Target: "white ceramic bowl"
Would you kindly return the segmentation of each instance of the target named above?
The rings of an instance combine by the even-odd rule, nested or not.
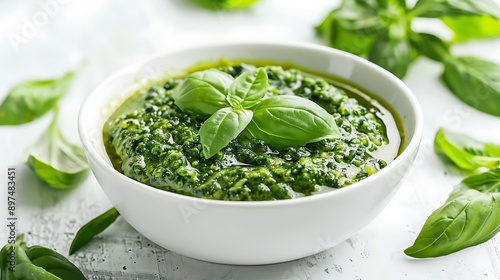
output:
[[[283,262],[308,256],[332,247],[348,238],[371,222],[391,200],[415,158],[422,135],[423,120],[421,110],[415,97],[405,84],[387,71],[365,60],[350,54],[323,46],[293,43],[234,43],[195,47],[166,53],[117,72],[99,85],[90,95],[82,107],[79,118],[79,132],[93,172],[105,193],[127,222],[152,241],[174,252],[197,259],[218,263],[251,265]],[[200,61],[217,60],[221,57],[231,59],[258,60],[269,60],[279,62],[291,62],[304,68],[340,77],[369,90],[393,106],[402,121],[406,140],[403,144],[404,149],[398,158],[381,171],[368,178],[342,189],[302,198],[277,201],[249,202],[213,201],[166,192],[137,182],[114,170],[104,148],[102,135],[103,123],[138,83],[160,73],[184,69]]]

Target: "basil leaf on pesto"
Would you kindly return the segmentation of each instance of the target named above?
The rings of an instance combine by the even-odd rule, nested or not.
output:
[[[19,84],[12,88],[6,97],[0,105],[0,125],[17,125],[27,123],[37,119],[44,115],[55,107],[59,99],[67,92],[74,77],[74,72],[69,72],[61,77],[56,79],[33,81],[27,81]]]
[[[252,111],[243,109],[234,109],[229,107],[221,109],[215,113],[208,119],[204,122],[199,131],[203,154],[206,159],[210,158],[226,146],[229,142],[237,137],[247,126],[251,120],[253,115]]]
[[[69,255],[73,254],[88,243],[93,237],[97,235],[103,231],[116,221],[120,214],[116,209],[116,208],[112,208],[95,218],[90,221],[80,228],[72,242],[69,251]]]
[[[188,112],[199,116],[203,118],[207,118],[220,109],[226,107],[230,107],[226,99],[227,93],[234,80],[233,77],[226,73],[215,69],[206,70],[195,72],[187,76],[185,80],[182,84],[178,85],[174,92],[173,97],[177,106],[184,112]]]
[[[439,18],[448,16],[453,17],[467,15],[489,15],[498,19],[500,19],[500,3],[495,0],[480,0],[482,1],[472,0],[418,0],[414,7],[410,12],[411,16],[433,18]]]
[[[445,60],[445,70],[442,77],[447,86],[457,97],[470,106],[475,108],[485,113],[497,116],[500,116],[500,65],[484,60],[472,57],[453,57]]]
[[[493,144],[480,142],[466,135],[444,130],[445,129],[439,129],[434,140],[434,149],[437,154],[450,160],[460,168],[468,170],[474,170],[480,167],[487,167],[489,168],[497,166],[500,162],[500,146]]]
[[[271,96],[252,108],[254,116],[248,126],[248,130],[250,134],[259,139],[263,140],[269,145],[275,148],[282,148],[292,146],[303,146],[309,143],[318,141],[329,138],[337,138],[341,136],[340,132],[332,115],[317,104],[307,99],[295,96],[283,95],[279,96]]]
[[[43,280],[66,279],[85,280],[86,278],[79,269],[62,255],[48,248],[37,246],[28,247],[24,241],[24,235],[20,234],[16,239],[15,243],[5,245],[0,252],[0,279],[10,280],[11,279],[39,279]],[[15,253],[15,267],[10,263],[12,251]]]
[[[483,193],[473,189],[459,191],[452,193],[444,205],[433,212],[425,222],[423,227],[413,245],[404,251],[408,256],[419,258],[437,257],[447,255],[465,248],[473,246],[484,242],[495,236],[500,231],[500,193]]]
[[[229,90],[227,99],[233,108],[237,108],[240,107],[245,108],[249,108],[255,105],[260,102],[265,95],[268,87],[268,79],[267,74],[263,68],[259,68],[251,72],[246,72],[237,77],[232,84]]]
[[[55,188],[64,189],[72,188],[81,183],[87,177],[89,170],[87,159],[83,150],[80,146],[70,143],[62,134],[57,125],[57,118],[58,114],[56,108],[53,120],[46,132],[37,140],[35,144],[28,149],[28,155],[27,163],[37,176],[38,178]]]
[[[412,49],[409,41],[407,37],[405,26],[396,25],[392,25],[386,30],[379,33],[368,55],[368,59],[391,72],[399,78],[403,78],[405,76],[412,61]]]
[[[453,42],[463,42],[468,41],[472,39],[480,39],[498,36],[500,36],[500,24],[499,20],[493,17],[486,15],[480,15],[476,16],[445,17],[440,19],[454,32]]]

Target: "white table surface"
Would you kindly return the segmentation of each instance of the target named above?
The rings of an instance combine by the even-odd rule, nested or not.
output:
[[[452,188],[465,174],[439,160],[432,151],[433,136],[439,127],[461,130],[484,140],[500,143],[500,119],[469,108],[448,92],[439,79],[443,66],[422,58],[415,62],[405,81],[419,99],[425,115],[425,130],[421,149],[412,172],[388,207],[367,227],[334,248],[300,260],[267,266],[235,266],[206,263],[173,253],[152,243],[121,219],[70,258],[91,279],[413,279],[454,279],[459,280],[482,279],[500,279],[500,235],[483,244],[442,258],[417,260],[406,257],[402,251],[412,243],[428,215],[444,202]],[[0,4],[0,99],[6,95],[10,87],[23,80],[58,76],[84,61],[70,92],[61,101],[60,126],[70,140],[77,142],[77,114],[82,101],[97,84],[113,72],[129,64],[173,48],[231,39],[288,40],[317,43],[313,28],[339,1],[322,0],[295,1],[279,0],[263,0],[251,10],[234,12],[211,12],[192,6],[181,0],[128,1],[110,0],[65,0],[63,4],[48,0],[34,1],[3,0]],[[14,127],[0,127],[0,182],[5,187],[7,167],[17,168],[18,233],[26,233],[27,244],[37,244],[53,248],[66,255],[75,233],[84,223],[112,206],[92,175],[76,189],[67,191],[54,190],[39,182],[24,163],[26,150],[46,128],[52,117],[47,116],[32,123]],[[493,39],[456,46],[455,53],[471,54],[500,63],[500,39]],[[415,23],[420,30],[431,30],[450,35],[438,22],[429,20]],[[6,188],[1,187],[0,218],[6,222]],[[44,20],[42,3],[56,3]],[[35,30],[28,30],[26,21],[33,22],[33,16],[41,26]],[[15,35],[24,36],[25,42],[17,44],[10,42]],[[6,243],[7,228],[1,227],[0,242]],[[322,240],[319,245],[328,246],[328,240]]]

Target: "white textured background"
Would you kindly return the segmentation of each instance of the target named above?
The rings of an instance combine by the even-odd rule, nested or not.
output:
[[[485,244],[437,259],[412,260],[401,252],[412,243],[427,216],[444,201],[454,185],[464,176],[458,169],[443,164],[432,152],[432,138],[440,126],[463,131],[482,139],[500,143],[500,118],[486,115],[465,106],[446,90],[438,78],[443,67],[426,59],[420,59],[414,65],[405,81],[418,97],[425,115],[425,128],[422,147],[413,172],[388,207],[367,227],[340,245],[311,257],[291,262],[267,266],[243,267],[206,263],[175,254],[150,242],[121,219],[70,259],[91,279],[413,279],[455,279],[460,280],[479,279],[500,280],[500,235]],[[71,90],[61,101],[60,126],[69,139],[77,142],[77,113],[82,101],[95,86],[108,75],[124,66],[170,49],[212,41],[243,39],[286,40],[317,43],[313,29],[338,2],[325,0],[292,1],[288,0],[263,0],[250,11],[218,12],[207,11],[178,0],[135,1],[129,0],[68,0],[57,2],[50,0],[31,1],[3,0],[0,5],[0,100],[14,84],[27,79],[55,77],[83,62]],[[2,225],[6,219],[6,170],[9,165],[17,168],[18,232],[27,234],[28,244],[37,244],[53,248],[65,255],[76,231],[86,222],[111,206],[93,176],[76,189],[69,191],[53,190],[38,181],[24,163],[26,148],[35,142],[52,118],[48,116],[29,124],[15,127],[0,127],[0,216]],[[469,43],[455,48],[456,53],[471,54],[500,63],[500,39]],[[431,30],[447,36],[451,36],[439,23],[430,20],[417,22],[415,27],[421,30]],[[0,243],[6,243],[6,228],[0,229]],[[27,22],[38,23],[39,27],[30,29]],[[48,14],[44,9],[46,3],[52,3]],[[321,247],[329,241],[317,241]]]

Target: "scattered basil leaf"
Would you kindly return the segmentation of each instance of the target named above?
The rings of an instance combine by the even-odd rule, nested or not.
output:
[[[463,190],[451,194],[450,197],[444,205],[433,212],[425,222],[423,227],[413,245],[404,251],[408,256],[418,258],[439,257],[485,242],[497,234],[500,230],[500,193],[483,193],[473,189]]]
[[[15,243],[5,245],[0,252],[0,279],[10,280],[21,279],[39,279],[43,280],[47,279],[51,280],[56,279],[66,279],[85,280],[86,278],[79,269],[62,255],[50,249],[40,246],[36,246],[28,247],[24,241],[24,235],[20,234],[17,238]],[[15,250],[15,257],[16,263],[13,271],[8,268],[12,267],[10,261],[10,255],[12,248]]]
[[[492,144],[486,144],[478,141],[466,135],[444,130],[445,129],[439,129],[434,140],[434,149],[437,154],[450,160],[460,168],[468,170],[474,170],[480,167],[486,167],[491,168],[497,166],[500,162],[500,146]]]
[[[217,153],[226,146],[229,142],[237,137],[247,126],[251,120],[253,115],[252,111],[244,109],[234,109],[229,107],[221,109],[213,114],[211,117],[204,122],[199,131],[204,157],[208,159]]]
[[[441,62],[447,59],[451,56],[450,52],[450,48],[449,44],[445,42],[438,37],[434,35],[426,33],[422,33],[410,32],[410,40],[415,49],[419,52],[419,54],[427,57],[431,59],[436,61]]]
[[[220,109],[229,106],[226,96],[230,86],[233,82],[233,77],[226,73],[215,69],[206,70],[195,72],[187,76],[184,82],[180,85],[178,85],[174,91],[173,96],[175,103],[183,112],[187,112],[195,114],[203,118],[207,118]]]
[[[23,82],[11,89],[7,96],[0,105],[0,125],[17,125],[27,123],[37,119],[53,109],[57,104],[58,100],[67,92],[74,77],[74,73],[70,72],[59,78],[49,80],[31,81]]]
[[[418,0],[414,7],[410,12],[412,16],[433,18],[452,17],[467,15],[489,15],[500,19],[500,5],[498,1],[494,0],[422,0]]]
[[[73,254],[80,249],[85,245],[95,236],[103,231],[111,225],[120,215],[116,208],[112,208],[85,224],[77,233],[70,246],[69,255]]]
[[[453,57],[445,61],[445,70],[442,77],[448,88],[459,98],[468,105],[491,115],[500,116],[500,66],[491,62],[472,57]]]
[[[343,0],[341,6],[330,13],[316,29],[317,34],[324,38],[330,46],[342,50],[361,56],[366,56],[376,39],[378,32],[384,29],[383,23],[379,16],[376,3],[371,3],[367,1]]]
[[[462,16],[458,17],[445,17],[440,19],[454,32],[453,42],[464,42],[473,39],[480,39],[497,36],[500,36],[500,24],[499,19],[494,18],[490,16]]]
[[[412,61],[412,49],[406,33],[405,26],[393,25],[390,28],[380,33],[379,34],[368,55],[368,59],[389,71],[398,77],[403,78],[406,74]]]
[[[337,138],[341,136],[340,132],[332,115],[312,101],[300,97],[287,95],[273,96],[265,99],[252,108],[254,115],[250,123],[247,128],[251,135],[259,139],[263,140],[269,145],[278,149],[291,146],[302,146],[309,143],[329,138]]]
[[[87,177],[89,170],[87,159],[83,150],[80,146],[71,143],[66,140],[57,126],[57,108],[53,120],[46,132],[38,139],[34,145],[29,148],[27,163],[37,176],[38,178],[55,188],[65,189],[72,188],[78,185]]]
[[[485,172],[478,174],[472,175],[463,180],[459,186],[459,189],[474,189],[479,191],[483,193],[500,193],[500,167],[495,167]]]
[[[246,72],[237,77],[232,84],[229,90],[228,96],[227,98],[232,107],[236,108],[239,107],[245,108],[249,108],[255,105],[260,102],[265,95],[268,87],[268,79],[267,74],[263,68],[259,68],[251,72]]]

